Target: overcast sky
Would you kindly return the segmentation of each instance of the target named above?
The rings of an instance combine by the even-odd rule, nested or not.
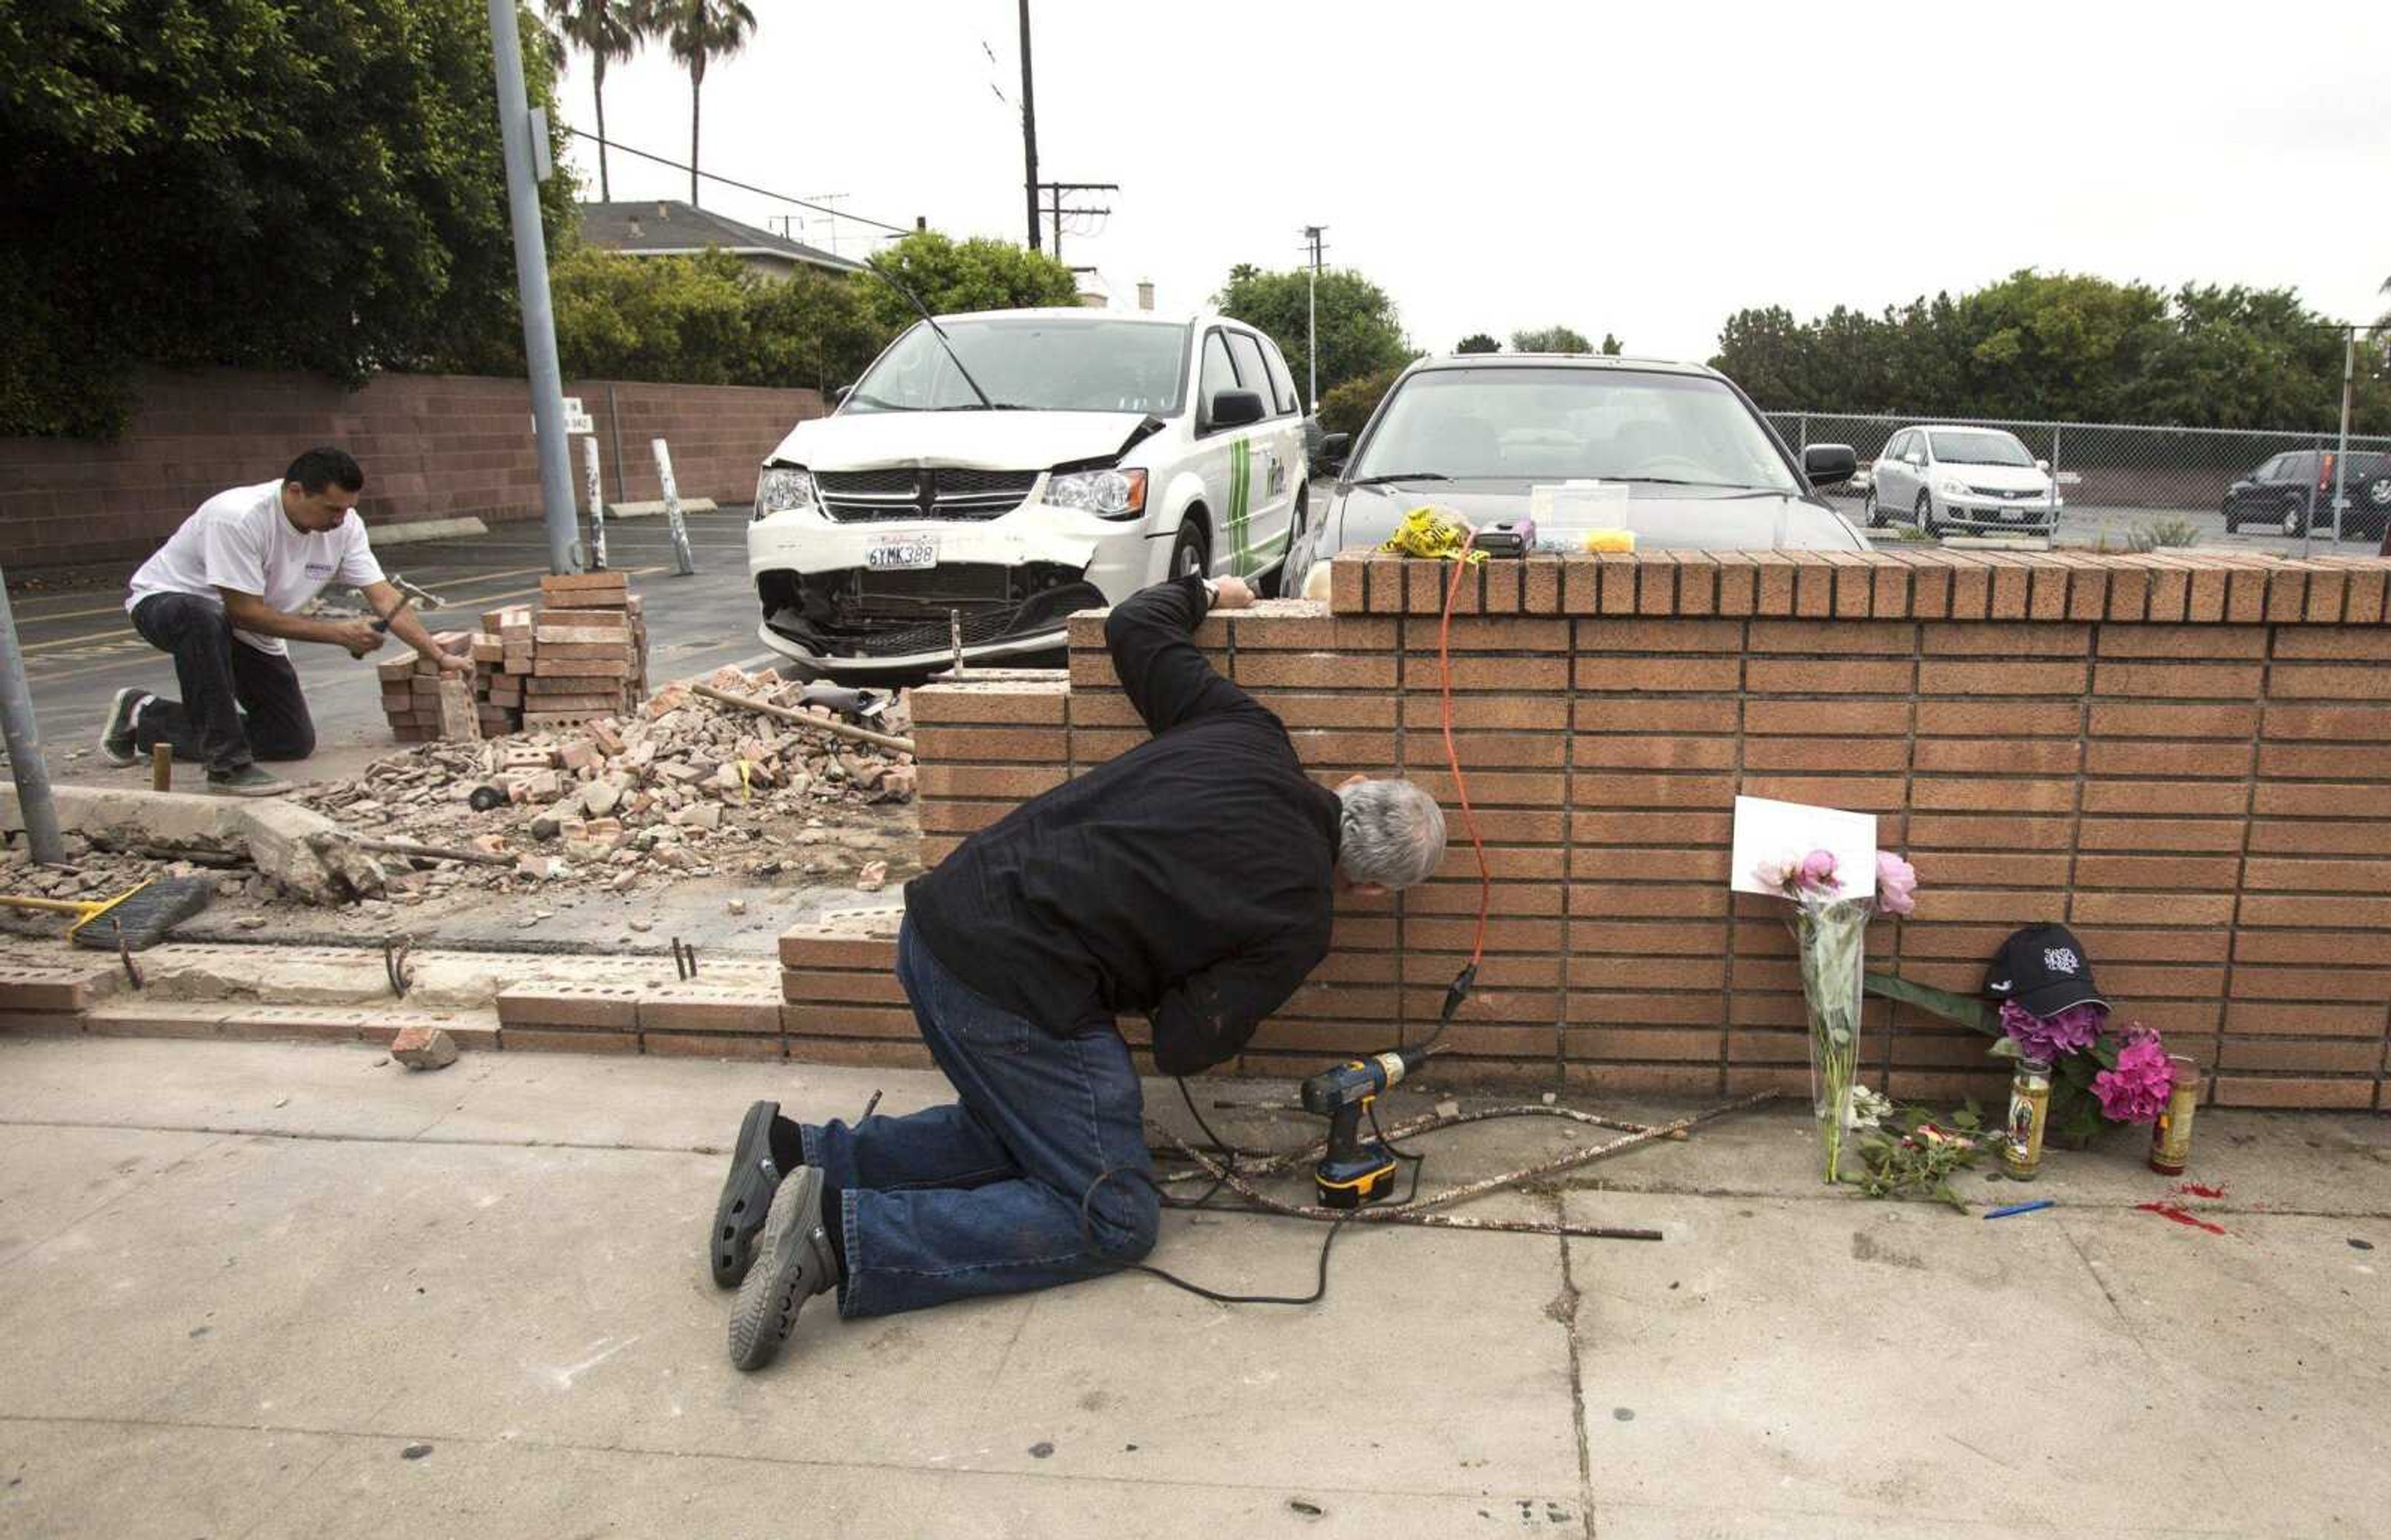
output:
[[[1893,6],[1212,0],[1201,5],[1032,0],[1040,177],[1122,184],[1099,234],[1065,237],[1065,260],[1093,265],[1121,305],[1150,277],[1164,309],[1202,305],[1234,263],[1296,266],[1305,224],[1325,225],[1330,263],[1358,268],[1391,292],[1415,346],[1442,352],[1467,334],[1560,322],[1651,355],[1704,359],[1735,309],[1779,302],[1805,317],[1841,302],[1870,310],[1941,289],[1962,291],[2026,265],[2171,285],[2191,279],[2294,287],[2320,312],[2369,320],[2391,305],[2376,289],[2391,273],[2391,4],[2339,4]],[[1021,240],[1025,224],[1015,0],[750,0],[759,26],[745,54],[713,67],[704,87],[704,169],[797,196],[844,192],[841,207],[877,220]],[[609,73],[610,136],[685,160],[691,130],[688,80],[660,45]],[[615,157],[615,197],[687,197],[687,174]],[[713,185],[703,202],[753,223],[800,210]],[[594,128],[587,58],[576,57],[562,85],[570,122]],[[572,155],[596,197],[596,157],[585,141]],[[859,255],[872,231],[845,225],[839,250]],[[803,237],[828,245],[831,226],[810,215]]]

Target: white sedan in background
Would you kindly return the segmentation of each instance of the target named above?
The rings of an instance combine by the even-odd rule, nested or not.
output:
[[[2015,435],[1998,429],[1952,426],[1917,426],[1896,431],[1874,463],[1863,507],[1868,526],[1876,529],[1906,517],[1927,534],[1938,534],[1955,529],[1985,533],[2053,533],[2064,506],[2045,461],[2036,459]]]

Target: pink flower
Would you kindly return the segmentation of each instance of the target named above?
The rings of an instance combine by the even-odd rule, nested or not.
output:
[[[2089,1004],[2072,1007],[2047,1018],[2037,1017],[2012,999],[2001,1003],[1999,1016],[2003,1031],[2017,1043],[2024,1057],[2053,1063],[2067,1055],[2090,1046],[2098,1039],[2106,1017],[2106,1007]]]
[[[1776,892],[1784,892],[1799,864],[1790,857],[1760,861],[1753,869],[1753,879],[1759,886]]]
[[[2138,1025],[2128,1031],[2115,1068],[2100,1072],[2093,1080],[2093,1088],[2104,1116],[2112,1121],[2148,1123],[2155,1119],[2165,1104],[2175,1076],[2172,1065],[2157,1033]]]
[[[1796,881],[1799,886],[1824,892],[1836,891],[1840,885],[1837,877],[1837,860],[1832,853],[1822,849],[1815,849],[1802,860]]]
[[[1878,909],[1898,916],[1908,916],[1914,912],[1917,874],[1913,866],[1899,856],[1880,852],[1877,865]]]

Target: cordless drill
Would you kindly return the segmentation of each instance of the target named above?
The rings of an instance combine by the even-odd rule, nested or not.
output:
[[[1428,1055],[1424,1048],[1390,1051],[1340,1064],[1314,1074],[1301,1083],[1300,1102],[1306,1110],[1330,1119],[1327,1154],[1314,1165],[1315,1187],[1320,1206],[1352,1210],[1390,1194],[1397,1170],[1396,1160],[1385,1142],[1360,1136],[1361,1121],[1376,1097],[1417,1069]]]

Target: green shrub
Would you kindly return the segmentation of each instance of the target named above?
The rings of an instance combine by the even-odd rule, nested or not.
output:
[[[1332,432],[1358,433],[1405,366],[1399,364],[1348,381],[1325,392],[1317,415],[1324,430]]]

